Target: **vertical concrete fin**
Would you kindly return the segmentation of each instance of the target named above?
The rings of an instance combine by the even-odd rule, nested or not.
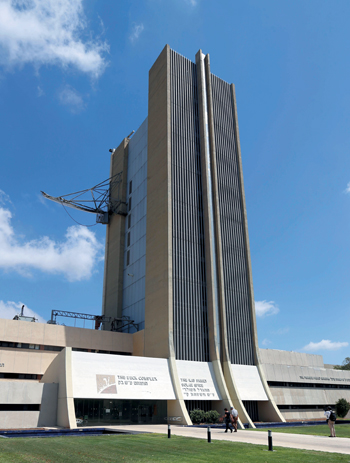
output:
[[[241,152],[240,144],[237,109],[235,92],[235,88],[233,84],[231,84],[231,95],[234,114],[234,127],[236,144],[237,148],[238,167],[239,173],[238,171],[241,192],[244,227],[243,226],[244,234],[245,251],[247,256],[248,279],[249,283],[250,306],[252,323],[253,339],[255,360],[257,364],[258,347],[257,330],[256,323],[255,310],[254,295],[252,273],[250,251],[249,241],[248,226],[246,206],[243,175]]]
[[[221,341],[220,346],[220,357],[223,367],[216,368],[216,373],[217,379],[223,386],[232,406],[232,399],[239,413],[240,419],[240,426],[243,427],[241,420],[248,422],[249,426],[254,428],[255,426],[241,400],[234,380],[230,366],[230,359],[228,347],[226,313],[225,288],[223,266],[223,256],[222,251],[221,228],[217,168],[215,138],[214,119],[213,102],[210,67],[210,58],[208,54],[204,58],[206,81],[207,107],[208,117],[208,124],[211,170],[212,190],[213,212],[215,231],[216,260],[217,272],[217,283],[219,300],[220,328]]]
[[[168,358],[174,355],[173,340],[173,309],[172,286],[172,227],[171,190],[171,124],[170,101],[170,49],[168,44],[163,50],[149,72],[148,142],[147,184],[146,253],[145,304],[145,356],[152,357]]]
[[[242,196],[242,207],[244,219],[244,238],[247,258],[250,301],[250,305],[252,325],[255,364],[257,365],[260,378],[267,396],[269,400],[268,403],[264,402],[258,402],[258,409],[260,418],[269,421],[277,421],[286,422],[279,410],[273,398],[266,381],[260,360],[258,342],[256,320],[254,295],[251,262],[249,240],[247,215],[244,188],[243,174],[241,153],[239,133],[238,119],[236,99],[235,86],[231,83],[231,95],[234,114],[234,123],[235,137],[237,145],[237,151],[239,174]],[[231,372],[231,368],[227,369]]]
[[[204,56],[200,49],[196,55],[198,91],[198,98],[200,130],[201,164],[202,179],[205,241],[205,246],[207,293],[209,336],[209,351],[214,373],[220,392],[222,400],[217,406],[220,410],[224,407],[228,408],[232,405],[220,361],[221,351],[226,348],[225,311],[224,312],[225,303],[223,287],[223,277],[219,211],[218,204],[217,174],[212,101],[210,74],[210,64],[209,55]]]
[[[67,405],[68,423],[69,428],[76,428],[76,423],[74,403],[73,389],[72,366],[72,348],[68,347],[64,349],[65,353],[65,360],[66,382],[66,401]]]
[[[176,398],[176,400],[168,400],[168,416],[170,419],[167,423],[172,424],[171,417],[181,417],[181,421],[175,421],[174,424],[192,425],[192,423],[187,410],[183,396],[178,374],[177,370],[176,361],[174,356],[169,356],[169,367]]]
[[[170,48],[168,44],[163,50],[149,72],[148,146],[147,185],[147,214],[146,255],[145,310],[144,350],[145,356],[167,358],[169,362],[170,372],[177,400],[168,401],[168,416],[179,417],[181,421],[173,421],[177,424],[192,424],[184,400],[177,372],[174,349],[173,330],[173,296],[172,241],[171,150],[171,108],[170,85]]]
[[[238,412],[241,422],[248,423],[249,427],[256,428],[248,413],[240,397],[233,375],[232,376],[231,363],[229,359],[223,363],[224,374],[228,390],[230,394],[231,399],[234,405]]]
[[[73,391],[72,374],[72,348],[66,347],[58,354],[47,369],[41,381],[43,383],[54,383],[58,384],[58,395],[57,418],[57,425],[62,427],[75,428],[76,426]]]
[[[122,171],[122,181],[121,188],[117,189],[110,188],[111,201],[119,199],[118,195],[121,195],[121,214],[110,214],[106,232],[105,263],[103,289],[103,307],[102,311],[103,315],[113,318],[120,318],[122,315],[123,293],[124,257],[125,239],[125,216],[127,212],[126,200],[127,194],[128,147],[128,139],[124,139],[111,156],[110,173],[110,178]],[[110,324],[105,324],[104,329],[110,329]]]
[[[220,359],[220,330],[219,301],[217,279],[216,244],[215,221],[213,202],[212,179],[212,162],[211,149],[212,145],[210,139],[208,113],[207,88],[204,60],[204,55],[200,49],[196,55],[198,97],[200,144],[201,174],[202,180],[203,212],[206,273],[207,301],[209,338],[209,356],[210,360],[215,360]]]
[[[214,126],[213,103],[210,68],[210,58],[208,53],[205,58],[206,87],[208,106],[208,124],[210,147],[210,156],[212,168],[212,188],[213,200],[214,222],[216,238],[215,244],[216,248],[217,280],[218,285],[219,305],[221,336],[221,343],[220,358],[222,362],[229,357],[228,350],[226,314],[226,309],[224,285],[223,263],[222,252],[222,245],[220,223],[220,213],[219,204],[218,183],[217,174],[216,151]]]
[[[220,359],[212,360],[212,364],[215,378],[221,395],[222,399],[217,406],[213,404],[213,408],[217,410],[221,414],[223,414],[223,408],[227,408],[229,409],[232,405],[232,403],[228,389],[226,384],[224,375],[221,364]]]

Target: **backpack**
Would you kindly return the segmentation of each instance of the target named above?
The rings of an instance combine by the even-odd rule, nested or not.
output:
[[[336,421],[336,417],[337,419],[335,412],[332,410],[330,414],[329,419],[332,421]]]

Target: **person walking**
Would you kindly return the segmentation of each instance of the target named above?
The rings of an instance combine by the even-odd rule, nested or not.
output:
[[[232,434],[232,427],[230,427],[231,421],[231,414],[226,407],[225,409],[224,407],[224,414],[223,418],[225,422],[226,426],[225,432],[227,433],[227,432],[229,428]]]
[[[230,412],[232,419],[232,423],[235,431],[233,432],[237,432],[238,427],[237,422],[238,424],[238,411],[233,407],[230,408]]]
[[[324,414],[326,416],[328,427],[329,425],[331,435],[328,437],[336,437],[335,431],[335,427],[336,415],[335,413],[330,406],[328,406]]]

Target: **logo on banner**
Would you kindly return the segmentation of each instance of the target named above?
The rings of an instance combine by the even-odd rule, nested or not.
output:
[[[97,388],[97,392],[100,394],[116,394],[117,392],[115,376],[113,375],[96,375]]]

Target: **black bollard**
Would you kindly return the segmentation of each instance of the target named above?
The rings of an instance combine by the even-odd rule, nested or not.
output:
[[[169,423],[168,426],[168,438],[171,438],[171,428]]]
[[[211,443],[211,429],[209,425],[207,428],[207,439],[208,443]]]
[[[272,437],[272,433],[271,430],[268,430],[268,449],[269,451],[273,451]]]

